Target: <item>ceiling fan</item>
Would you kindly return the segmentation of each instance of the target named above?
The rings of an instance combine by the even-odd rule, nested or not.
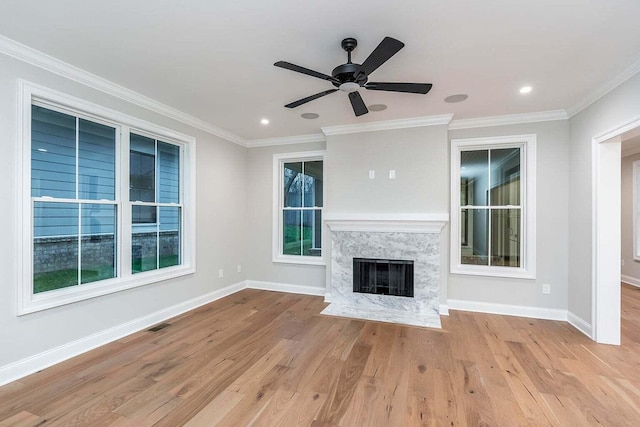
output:
[[[275,66],[304,74],[331,82],[338,89],[330,89],[301,99],[284,106],[288,108],[294,108],[311,101],[340,90],[348,93],[350,101],[356,116],[360,116],[368,113],[368,109],[358,91],[361,87],[370,90],[425,94],[432,88],[432,84],[426,83],[367,82],[369,75],[404,47],[404,43],[390,37],[385,37],[382,41],[362,64],[352,63],[351,58],[351,52],[357,47],[357,40],[353,38],[345,38],[341,43],[342,48],[346,51],[348,56],[347,63],[340,65],[333,70],[331,76],[318,72],[284,61],[279,61],[274,64]]]

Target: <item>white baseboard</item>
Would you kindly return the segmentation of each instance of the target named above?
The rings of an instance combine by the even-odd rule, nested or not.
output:
[[[592,332],[592,325],[584,320],[573,313],[569,311],[567,314],[567,321],[573,326],[585,335],[591,339],[594,339]]]
[[[16,380],[111,342],[144,329],[193,309],[240,291],[246,287],[246,281],[235,284],[161,310],[125,323],[54,348],[7,365],[0,367],[0,386]]]
[[[249,280],[248,280],[246,282],[246,288],[264,290],[283,292],[300,294],[318,296],[325,296],[326,288],[322,287],[323,288],[318,287],[299,285],[279,283]]]
[[[445,304],[440,304],[439,307],[439,313],[440,315],[449,316],[449,305]]]
[[[536,307],[512,305],[489,303],[473,301],[448,299],[448,308],[451,310],[456,310],[476,312],[514,316],[541,319],[567,321],[567,310]]]
[[[333,302],[332,301],[332,294],[330,292],[326,292],[324,295],[324,302],[329,303]]]
[[[621,282],[625,283],[626,284],[631,285],[636,287],[640,287],[640,279],[625,275],[621,275]]]

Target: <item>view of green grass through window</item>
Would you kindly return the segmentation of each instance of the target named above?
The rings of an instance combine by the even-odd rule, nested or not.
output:
[[[321,256],[322,238],[321,240],[323,195],[323,162],[319,160],[284,163],[282,172],[283,176],[282,200],[283,204],[283,224],[282,228],[283,236],[282,255]]]

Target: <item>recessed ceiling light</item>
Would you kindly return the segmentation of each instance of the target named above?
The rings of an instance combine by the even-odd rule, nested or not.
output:
[[[368,108],[369,111],[382,111],[386,109],[387,109],[387,105],[381,104],[373,104],[375,105],[370,105]]]
[[[524,86],[518,91],[522,94],[527,94],[531,92],[532,91],[532,87],[530,86]]]
[[[468,98],[468,94],[454,94],[456,95],[452,95],[445,98],[444,101],[448,103],[456,103],[464,101]]]
[[[305,113],[301,114],[301,117],[305,119],[317,119],[319,116],[319,114],[315,113]]]
[[[268,119],[264,118],[262,119],[261,120],[261,124],[266,125],[268,125],[270,123]]]
[[[43,148],[38,148],[37,151],[42,152],[48,152],[48,150]]]

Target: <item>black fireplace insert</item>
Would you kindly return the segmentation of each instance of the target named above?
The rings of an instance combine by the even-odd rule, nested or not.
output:
[[[407,260],[371,259],[367,258],[353,258],[353,292],[409,297],[414,297],[414,268],[413,261]]]

